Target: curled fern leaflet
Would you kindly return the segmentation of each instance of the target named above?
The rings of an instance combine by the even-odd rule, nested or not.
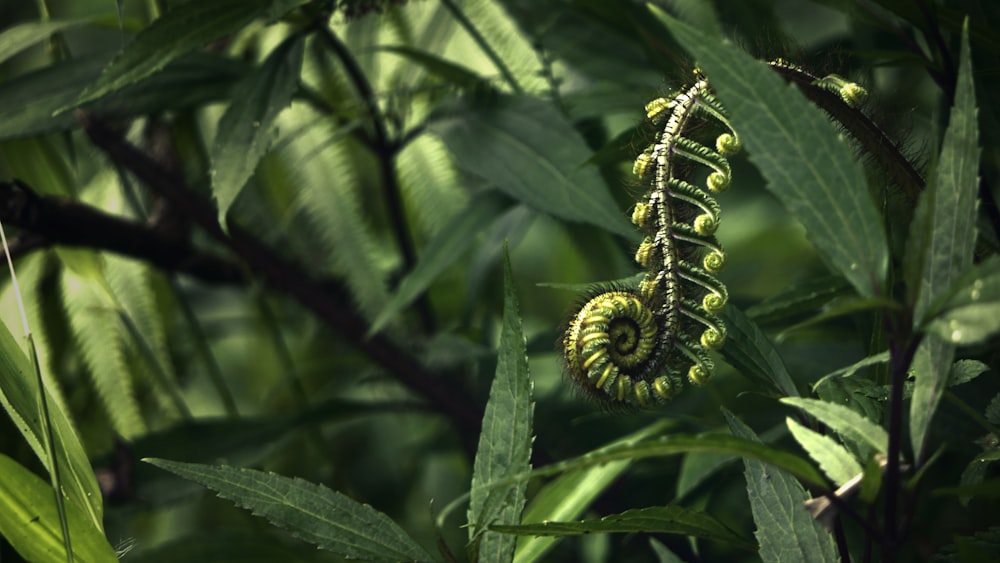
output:
[[[713,195],[729,188],[732,176],[727,157],[741,149],[740,139],[729,123],[726,111],[712,94],[706,78],[696,72],[696,83],[668,98],[657,99],[646,106],[647,116],[657,130],[653,143],[636,158],[633,171],[648,189],[635,206],[631,219],[645,237],[635,253],[635,260],[646,272],[637,287],[599,287],[584,301],[568,323],[562,344],[568,374],[587,394],[610,404],[645,407],[671,399],[682,387],[684,379],[695,386],[707,382],[715,368],[708,351],[722,348],[727,330],[717,315],[729,300],[726,288],[716,276],[725,263],[725,254],[714,235],[720,224],[720,208]],[[700,142],[689,133],[695,123],[722,129],[712,147]],[[692,184],[691,173],[701,170],[708,171],[704,186]]]

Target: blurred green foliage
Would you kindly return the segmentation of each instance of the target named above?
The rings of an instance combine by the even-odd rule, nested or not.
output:
[[[807,530],[817,553],[866,560],[892,556],[968,562],[997,551],[996,467],[1000,402],[996,328],[1000,114],[993,93],[1000,89],[1000,5],[977,0],[657,1],[676,23],[631,0],[119,0],[17,0],[0,3],[0,208],[48,394],[62,459],[75,469],[89,457],[104,495],[103,532],[125,561],[335,561],[340,556],[422,554],[438,560],[510,557],[512,537],[464,524],[516,526],[523,512],[538,520],[580,520],[545,537],[519,536],[514,559],[556,561],[775,560],[783,542],[807,549],[779,526]],[[636,234],[626,219],[643,188],[631,173],[633,157],[653,139],[642,106],[689,82],[696,59],[718,84],[750,153],[732,157],[733,187],[720,199],[731,334],[714,379],[654,410],[620,412],[595,405],[564,377],[557,344],[568,312],[593,283],[633,277]],[[836,73],[867,88],[868,100],[853,114],[886,135],[885,155],[816,114],[763,115],[786,86],[773,75],[740,91],[741,77],[768,74],[739,51],[763,61],[781,57],[820,77]],[[48,486],[21,469],[48,476],[37,427],[25,431],[17,419],[40,394],[19,348],[5,345],[0,450],[36,499]],[[819,496],[843,483],[822,484],[808,437],[798,446],[783,418],[838,439],[836,455],[864,468],[860,497],[843,501],[834,535],[797,511],[785,520],[761,508]],[[903,474],[895,476],[856,433],[866,423],[893,434],[886,451],[903,455]],[[830,141],[856,157],[859,184],[840,191],[821,143]],[[868,422],[813,407],[799,411],[777,399],[796,394],[845,406]],[[9,332],[20,335],[17,295],[5,280],[0,305]],[[338,525],[392,551],[353,551],[339,546]],[[0,536],[0,561],[18,561],[17,540],[8,532]],[[336,506],[315,521],[301,515],[315,496]],[[793,154],[764,133],[788,124]],[[824,201],[812,216],[790,203],[797,189],[802,201]],[[557,476],[525,480],[523,462],[530,450],[532,467]],[[894,175],[892,163],[911,162],[917,181]],[[773,180],[782,169],[800,172],[784,189]],[[816,225],[847,209],[829,233]],[[196,484],[263,515],[257,519]],[[977,337],[949,337],[959,321]],[[504,241],[513,275],[504,283]],[[965,17],[969,49],[962,58]]]

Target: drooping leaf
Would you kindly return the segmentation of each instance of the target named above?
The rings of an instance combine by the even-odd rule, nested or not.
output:
[[[524,524],[557,521],[566,521],[576,518],[625,471],[632,465],[630,459],[610,463],[569,472],[544,485],[533,497],[521,518]],[[540,560],[554,545],[557,539],[549,536],[523,536],[518,538],[514,559],[515,563],[528,563]],[[661,432],[666,426],[662,421],[623,438],[615,443],[627,444]]]
[[[782,395],[797,397],[799,393],[787,370],[781,357],[768,338],[755,323],[734,306],[728,305],[720,315],[727,326],[728,335],[721,353],[728,362],[745,376],[765,387],[773,389]]]
[[[273,50],[261,66],[237,86],[237,94],[220,120],[211,158],[212,166],[211,173],[213,193],[217,203],[220,224],[226,226],[225,215],[247,181],[253,174],[260,160],[269,149],[275,132],[274,125],[277,115],[290,104],[293,96],[298,89],[298,81],[303,58],[304,42],[301,36],[296,35],[286,40]]]
[[[755,549],[754,543],[742,537],[707,513],[676,505],[669,505],[628,510],[624,512],[597,519],[591,519],[574,522],[548,522],[518,525],[494,525],[491,529],[511,534],[555,536],[574,535],[593,533],[633,533],[637,532],[679,534],[733,545],[745,549]]]
[[[611,197],[595,166],[585,164],[592,154],[579,134],[552,104],[536,98],[500,95],[489,103],[461,104],[439,112],[429,126],[430,131],[440,136],[454,156],[459,169],[483,179],[515,199],[543,212],[568,220],[588,223],[628,237],[636,237],[635,230]]]
[[[470,540],[474,543],[478,541],[479,560],[502,562],[512,560],[517,539],[511,536],[487,532],[488,527],[495,524],[519,524],[525,501],[526,483],[522,482],[505,487],[486,489],[480,486],[526,472],[530,467],[533,407],[531,383],[517,297],[514,289],[509,257],[505,251],[504,260],[505,304],[496,371],[483,419],[482,431],[473,469],[472,487],[468,515]]]
[[[53,488],[24,467],[5,455],[0,455],[0,533],[26,561],[67,561],[60,520],[56,507]],[[118,561],[114,550],[102,532],[101,528],[95,526],[82,508],[75,503],[66,503],[65,507],[74,561],[82,563],[114,563]]]
[[[856,412],[844,406],[820,400],[803,398],[782,398],[781,402],[801,409],[811,415],[855,445],[863,452],[874,451],[885,454],[888,447],[888,435],[883,428],[865,418]],[[868,458],[867,454],[862,456]]]
[[[828,436],[822,435],[800,424],[790,417],[786,417],[786,423],[792,435],[831,480],[839,486],[849,481],[862,472],[862,467],[844,447]]]
[[[87,23],[88,19],[74,19],[70,20],[55,20],[24,22],[5,29],[0,33],[0,64],[20,52],[47,39],[53,34]]]
[[[75,101],[56,111],[65,111],[103,97],[136,83],[159,70],[175,59],[208,43],[236,32],[267,9],[270,2],[266,0],[214,0],[210,2],[191,2],[183,4],[171,10],[137,35],[133,41],[105,67],[99,78],[79,95]]]
[[[116,93],[83,107],[88,113],[104,119],[116,119],[188,107],[220,99],[228,95],[234,84],[246,73],[248,66],[241,61],[208,52],[195,52],[177,59],[158,72]],[[12,79],[0,84],[0,139],[21,138],[48,132],[74,129],[80,126],[77,117],[73,112],[54,114],[56,110],[73,101],[80,90],[95,79],[107,62],[107,57],[102,54],[77,58],[52,65]]]
[[[755,535],[760,545],[759,554],[765,563],[784,561],[839,561],[832,536],[807,511],[803,503],[810,498],[800,483],[783,471],[752,459],[744,459],[745,475],[750,503],[757,529]],[[745,440],[758,441],[752,430],[728,411],[724,412],[734,435]]]
[[[992,257],[972,267],[954,283],[948,295],[926,327],[926,331],[952,344],[975,344],[983,341],[1000,330],[1000,259]]]
[[[924,233],[912,233],[907,252],[920,258],[910,260],[923,264],[914,309],[914,323],[919,327],[935,302],[945,295],[971,265],[976,234],[975,221],[978,190],[978,166],[979,154],[975,96],[968,39],[968,25],[963,28],[961,55],[954,103],[940,153],[935,181],[921,195],[919,205],[925,207],[926,223]],[[915,357],[915,385],[910,407],[910,439],[917,459],[924,459],[927,432],[940,400],[954,356],[954,345],[938,340],[925,339]],[[980,318],[980,310],[973,315]]]
[[[841,276],[828,275],[807,280],[789,287],[780,294],[747,308],[746,315],[751,319],[759,324],[771,323],[817,310],[838,297],[844,297],[850,293],[850,287]]]
[[[855,159],[850,146],[838,133],[820,109],[814,106],[794,87],[786,84],[762,62],[755,60],[731,43],[710,37],[651,6],[652,10],[682,45],[692,53],[732,117],[732,123],[741,136],[752,161],[768,181],[767,186],[806,229],[808,237],[828,264],[851,283],[863,297],[872,297],[881,293],[887,270],[888,250],[884,227],[869,191],[861,164]]]
[[[485,230],[505,209],[505,202],[494,194],[485,194],[472,202],[469,207],[461,211],[446,224],[435,237],[430,240],[413,270],[401,281],[396,292],[372,324],[369,335],[377,333],[428,288],[443,271],[463,256],[476,240],[477,236]]]
[[[160,459],[146,459],[149,463],[201,484],[215,491],[221,496],[284,529],[303,540],[345,557],[379,561],[397,561],[401,560],[432,561],[432,557],[390,518],[370,506],[359,503],[340,493],[309,482],[251,469],[183,463]]]

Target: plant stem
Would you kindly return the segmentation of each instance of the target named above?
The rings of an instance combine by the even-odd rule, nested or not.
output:
[[[380,184],[390,224],[403,261],[404,272],[411,272],[416,264],[416,253],[411,239],[403,206],[400,188],[395,168],[395,160],[399,146],[390,139],[384,118],[379,109],[373,89],[357,61],[346,47],[326,24],[319,27],[320,36],[343,64],[346,72],[366,107],[372,121],[374,132],[374,151],[378,161],[381,180]],[[424,293],[417,301],[417,310],[420,316],[423,328],[426,333],[434,333],[436,322],[428,299]]]
[[[912,323],[907,313],[887,315],[890,355],[890,368],[891,386],[889,402],[890,409],[889,420],[889,434],[886,475],[886,499],[882,543],[883,561],[895,561],[902,530],[898,527],[898,514],[899,496],[902,486],[900,462],[903,434],[903,387],[915,353],[920,342],[919,336],[915,336],[912,331]]]

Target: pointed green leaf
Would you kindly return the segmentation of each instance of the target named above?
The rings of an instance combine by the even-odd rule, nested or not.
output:
[[[39,409],[39,398],[35,373],[28,359],[19,347],[4,323],[0,323],[0,402],[45,468],[52,468],[44,446],[45,442]],[[70,501],[87,518],[94,529],[103,530],[103,501],[93,470],[73,423],[59,401],[54,400],[49,392],[49,415],[63,491]]]
[[[461,211],[439,230],[437,234],[430,240],[413,270],[402,279],[396,292],[376,318],[369,331],[369,336],[377,333],[428,288],[445,269],[456,262],[470,248],[477,238],[505,209],[505,202],[494,194],[483,194],[485,196],[476,198],[467,208]]]
[[[266,0],[214,0],[210,2],[189,2],[176,7],[138,34],[130,44],[108,64],[97,81],[84,90],[74,102],[59,109],[65,111],[100,98],[134,84],[161,69],[175,59],[208,43],[236,32],[265,11],[270,3]]]
[[[752,512],[757,529],[755,535],[760,545],[759,555],[765,563],[794,561],[833,562],[839,561],[832,536],[809,513],[802,504],[810,498],[800,483],[780,469],[776,469],[754,460],[744,458],[745,476]],[[728,411],[724,412],[734,435],[745,440],[759,441],[753,431]]]
[[[727,362],[747,377],[764,387],[773,389],[783,396],[799,396],[799,392],[787,371],[781,357],[771,342],[759,327],[742,312],[731,304],[720,315],[726,325],[728,333],[726,341],[721,353]]]
[[[455,157],[456,164],[461,170],[484,179],[517,200],[544,212],[567,220],[588,223],[628,237],[636,237],[636,232],[612,198],[607,187],[594,166],[585,164],[593,154],[580,135],[553,104],[534,97],[501,95],[493,99],[480,98],[438,113],[428,128],[441,138]]]
[[[547,483],[535,494],[523,515],[522,523],[534,523],[554,521],[565,521],[576,518],[625,471],[632,465],[629,459],[569,472]],[[517,563],[528,563],[537,561],[547,553],[557,540],[553,537],[539,536],[523,536],[518,539],[514,560]],[[661,421],[619,440],[614,444],[627,444],[661,432],[667,426]]]
[[[755,544],[739,535],[710,515],[700,511],[676,505],[668,505],[630,510],[598,519],[591,519],[574,522],[548,522],[519,525],[495,525],[490,528],[504,533],[523,535],[560,536],[594,533],[663,533],[684,535],[737,546],[744,549],[755,549]]]
[[[23,50],[49,38],[51,35],[86,23],[88,19],[76,19],[72,20],[54,20],[27,22],[12,26],[0,32],[0,64]]]
[[[273,137],[276,132],[274,125],[278,114],[289,105],[298,88],[298,82],[303,58],[304,42],[301,36],[296,35],[286,40],[273,50],[258,70],[254,72],[238,85],[232,102],[220,120],[211,158],[212,166],[211,174],[213,194],[217,202],[220,224],[226,226],[225,215],[247,181],[253,174],[261,158],[268,152]]]
[[[790,417],[786,417],[786,423],[792,435],[831,480],[838,486],[842,485],[862,473],[862,467],[844,447],[828,436],[822,435],[800,424]]]
[[[887,270],[888,256],[886,237],[878,211],[870,194],[861,164],[855,159],[852,148],[837,132],[826,115],[793,86],[788,85],[762,62],[755,60],[731,43],[711,37],[667,15],[656,7],[650,7],[682,45],[694,55],[697,63],[705,72],[717,95],[730,113],[734,127],[740,133],[752,161],[768,181],[768,187],[805,228],[809,238],[826,262],[849,281],[862,296],[871,297],[881,293]]]
[[[918,327],[933,306],[967,270],[972,264],[976,233],[975,221],[978,190],[978,130],[967,22],[963,28],[961,54],[954,103],[940,153],[935,180],[921,196],[920,205],[925,207],[927,233],[910,242],[907,252],[922,257],[917,261],[923,264],[914,310],[914,321]],[[914,361],[915,386],[910,406],[910,439],[917,459],[924,459],[927,433],[945,387],[954,355],[954,346],[947,342],[927,339],[921,344]],[[982,326],[977,320],[996,321],[996,312],[979,308],[968,311],[972,315],[959,315],[951,319],[958,323],[972,325],[968,330],[957,329],[950,331],[967,339]]]
[[[884,429],[856,412],[844,406],[820,400],[803,398],[783,398],[780,402],[802,409],[864,451],[873,450],[885,454],[888,447],[888,435]]]
[[[340,493],[306,481],[252,469],[184,463],[158,459],[146,459],[147,462],[216,491],[219,495],[284,529],[303,540],[345,557],[377,561],[432,561],[432,557],[391,519],[370,506],[359,503]]]
[[[56,507],[54,491],[50,486],[28,470],[7,456],[0,454],[0,536],[6,539],[26,561],[67,561],[60,520]],[[65,505],[74,562],[82,563],[114,563],[118,561],[114,550],[100,529],[94,526],[84,511],[74,502]]]
[[[955,283],[947,299],[937,308],[935,315],[926,326],[926,330],[944,340],[954,344],[975,344],[983,341],[1000,330],[1000,259],[992,257],[972,267]]]
[[[504,270],[505,302],[496,373],[483,419],[483,425],[474,465],[468,517],[470,524],[470,540],[475,541],[481,537],[478,552],[481,561],[501,562],[512,560],[517,539],[509,536],[485,532],[491,524],[519,524],[525,501],[525,482],[485,490],[479,486],[523,473],[530,469],[533,405],[525,342],[522,330],[517,297],[514,289],[509,259],[505,246]]]

